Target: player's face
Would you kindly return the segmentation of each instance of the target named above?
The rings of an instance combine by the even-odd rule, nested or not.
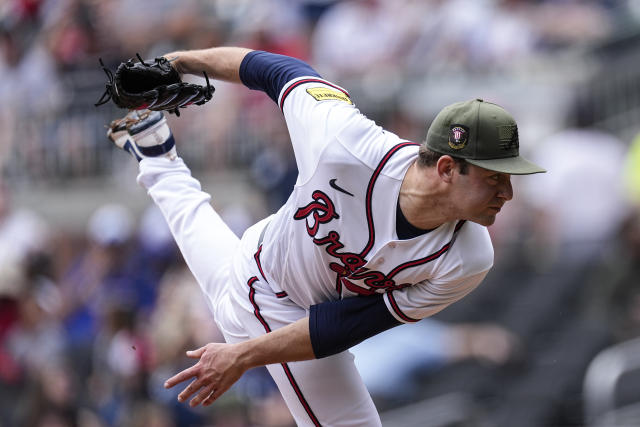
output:
[[[458,181],[459,185],[458,198],[459,206],[463,219],[469,220],[480,224],[486,226],[492,225],[495,221],[496,216],[506,202],[512,199],[513,195],[513,191],[509,174],[492,171],[469,164],[467,174],[458,174]]]

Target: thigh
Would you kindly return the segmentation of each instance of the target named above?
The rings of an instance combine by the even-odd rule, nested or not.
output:
[[[355,366],[353,355],[347,351],[333,356],[309,361],[275,364],[267,367],[298,425],[303,426],[373,426],[380,425],[380,420],[372,400]],[[279,297],[272,292],[268,286],[255,277],[247,282],[245,304],[236,304],[237,317],[245,332],[252,338],[287,325],[307,316],[307,311],[294,304],[285,297]]]
[[[368,392],[354,364],[352,354],[347,351],[336,355],[321,359],[267,366],[296,421],[299,426],[360,426],[365,427],[381,425],[378,413]]]

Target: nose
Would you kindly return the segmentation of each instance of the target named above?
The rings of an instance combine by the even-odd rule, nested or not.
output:
[[[513,190],[510,178],[510,175],[505,175],[501,181],[502,181],[498,191],[498,197],[507,201],[511,200],[513,197]]]

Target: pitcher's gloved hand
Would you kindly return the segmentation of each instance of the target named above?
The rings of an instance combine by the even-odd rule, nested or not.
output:
[[[178,72],[167,58],[161,57],[145,61],[137,54],[138,62],[130,59],[120,64],[114,73],[105,66],[100,58],[100,63],[108,78],[105,92],[95,106],[102,105],[111,100],[119,107],[134,110],[147,109],[155,111],[168,111],[179,116],[179,108],[184,108],[191,104],[202,105],[211,99],[215,89],[210,83],[207,74],[203,72],[206,82],[206,86],[183,82]]]

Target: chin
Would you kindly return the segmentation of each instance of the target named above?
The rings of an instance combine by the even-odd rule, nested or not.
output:
[[[495,214],[491,216],[486,216],[478,218],[471,219],[471,221],[487,227],[493,225],[496,219],[496,218]]]

